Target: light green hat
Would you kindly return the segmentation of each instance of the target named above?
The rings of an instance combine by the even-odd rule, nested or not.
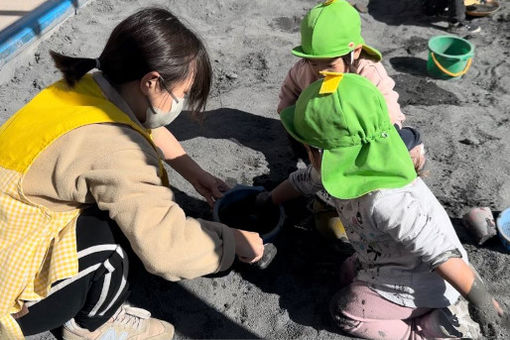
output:
[[[364,40],[361,35],[361,22],[359,14],[354,7],[344,0],[329,0],[316,6],[309,11],[301,23],[301,45],[294,48],[292,52],[295,56],[306,58],[331,58],[343,56],[349,53],[357,46],[361,44],[364,51],[378,61],[382,59],[381,53],[376,49],[365,44]]]
[[[295,106],[289,107],[282,111],[280,116],[285,129],[298,141],[322,150],[321,174],[322,184],[330,195],[342,199],[356,198],[374,190],[386,188],[397,188],[405,186],[416,178],[416,173],[407,149],[395,128],[390,122],[385,99],[376,87],[365,78],[356,74],[338,74],[335,80],[330,73],[325,78],[317,80],[304,90],[299,97]]]

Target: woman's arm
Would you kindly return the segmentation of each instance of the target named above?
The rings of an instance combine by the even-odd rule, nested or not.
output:
[[[166,127],[163,127],[152,130],[152,135],[154,142],[158,148],[162,151],[165,161],[184,178],[194,186],[195,190],[201,194],[208,202],[212,206],[215,200],[222,196],[222,192],[228,190],[228,186],[223,181],[204,170],[190,157],[186,153],[182,146],[172,133]]]

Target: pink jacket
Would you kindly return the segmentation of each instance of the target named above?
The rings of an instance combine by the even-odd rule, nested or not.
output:
[[[397,123],[401,128],[405,117],[400,108],[398,101],[399,94],[393,90],[395,83],[391,77],[389,77],[381,62],[376,62],[370,59],[361,57],[355,63],[356,73],[369,79],[381,92],[385,98],[388,108],[390,119],[392,124]],[[301,59],[290,69],[282,85],[279,97],[280,101],[277,110],[279,114],[285,108],[289,106],[294,105],[301,92],[309,85],[320,78],[319,74],[315,73],[310,65],[305,59]]]

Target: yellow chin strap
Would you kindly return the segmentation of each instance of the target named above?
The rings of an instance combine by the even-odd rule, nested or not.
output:
[[[339,72],[323,71],[318,72],[325,77],[323,82],[319,91],[319,94],[326,94],[335,92],[337,90],[338,86],[343,78],[344,74]]]

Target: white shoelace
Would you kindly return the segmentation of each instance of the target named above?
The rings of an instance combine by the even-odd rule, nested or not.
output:
[[[132,327],[138,330],[141,330],[146,320],[150,318],[151,314],[147,311],[143,309],[139,308],[132,307],[127,305],[122,305],[117,311],[112,318],[112,322]]]

